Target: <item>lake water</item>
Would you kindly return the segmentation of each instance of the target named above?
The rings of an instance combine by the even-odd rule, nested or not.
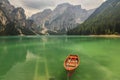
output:
[[[78,67],[70,78],[70,80],[120,80],[120,38],[107,38],[80,36],[82,37],[74,36],[32,36],[22,37],[18,36],[20,37],[0,37],[0,80],[67,80],[67,73],[63,66],[63,63],[68,54],[75,54],[79,55],[81,61],[79,67]]]

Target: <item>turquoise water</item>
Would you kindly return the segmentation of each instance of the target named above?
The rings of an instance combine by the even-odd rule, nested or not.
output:
[[[64,68],[63,63],[68,54],[75,54],[79,55],[81,61],[79,66],[70,78],[70,80],[120,80],[120,38],[111,38],[89,37],[81,36],[83,37],[75,36],[29,36],[23,37],[17,36],[19,37],[0,37],[0,80],[67,80],[67,73]]]

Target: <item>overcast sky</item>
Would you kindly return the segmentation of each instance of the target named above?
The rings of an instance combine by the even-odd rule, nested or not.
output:
[[[87,9],[91,9],[96,8],[102,4],[105,0],[9,0],[11,4],[15,6],[16,7],[21,7],[25,9],[25,12],[27,16],[31,16],[33,14],[41,11],[46,8],[50,8],[53,9],[59,4],[68,2],[66,3],[68,3],[76,5],[80,5],[83,7],[81,8]]]

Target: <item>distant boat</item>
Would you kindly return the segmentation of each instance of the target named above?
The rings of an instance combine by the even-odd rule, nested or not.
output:
[[[71,55],[67,56],[67,57],[64,62],[64,67],[68,72],[68,76],[71,76],[75,69],[79,66],[80,62],[79,56],[77,55]]]

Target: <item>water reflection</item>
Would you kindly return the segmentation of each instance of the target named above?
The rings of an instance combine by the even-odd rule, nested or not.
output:
[[[116,79],[116,80],[120,79],[116,74],[118,73],[119,75],[120,68],[119,70],[120,65],[118,64],[119,62],[119,58],[120,44],[119,39],[98,38],[88,37],[65,37],[67,36],[62,37],[58,36],[59,37],[50,37],[48,36],[36,37],[32,36],[34,37],[13,37],[1,38],[0,41],[0,68],[0,80],[67,80],[67,75],[65,70],[63,66],[63,62],[67,55],[71,53],[77,54],[80,56],[81,62],[80,66],[79,67],[74,73],[70,80],[88,80],[86,79],[93,80],[111,80]],[[117,65],[119,67],[117,67],[113,65]]]
[[[1,42],[0,46],[1,44],[0,49],[0,78],[4,77],[3,76],[7,74],[7,73],[13,66],[17,64],[17,62],[21,62],[25,60],[26,58],[26,47],[25,46],[21,47],[20,47],[16,45],[13,44],[22,43],[21,39],[11,39],[12,41],[7,40],[9,39],[1,39],[0,42]],[[17,52],[16,50],[17,48]],[[9,45],[6,45],[7,44]]]

